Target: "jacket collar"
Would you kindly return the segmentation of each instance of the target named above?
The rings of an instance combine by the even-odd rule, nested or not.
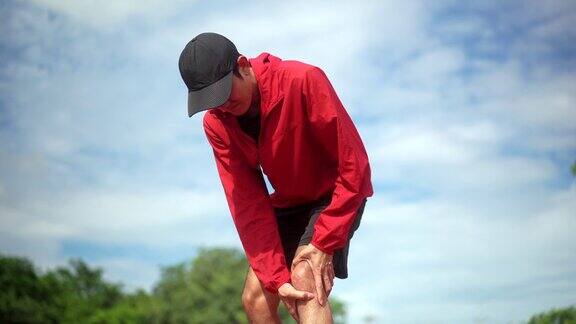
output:
[[[262,117],[268,114],[273,105],[284,95],[280,89],[279,79],[276,72],[279,64],[282,60],[279,58],[269,53],[264,52],[254,58],[249,59],[252,68],[254,72],[259,89],[261,98],[261,102],[260,104]]]
[[[277,73],[278,66],[282,60],[279,58],[267,52],[263,52],[255,58],[248,58],[254,73],[260,93],[260,112],[262,121],[266,117],[277,102],[283,98],[283,92],[281,89],[279,77]],[[233,115],[226,112],[222,112],[218,110],[213,109],[209,111],[223,120]]]

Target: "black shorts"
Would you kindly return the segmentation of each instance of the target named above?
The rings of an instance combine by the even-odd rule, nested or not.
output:
[[[312,239],[314,229],[314,225],[319,215],[330,203],[332,197],[330,195],[315,202],[303,205],[285,208],[275,208],[276,217],[280,236],[284,251],[287,265],[290,268],[298,246],[306,245],[310,243]],[[348,239],[344,247],[334,251],[333,258],[333,263],[335,276],[339,278],[344,279],[348,277],[348,272],[347,263],[350,240],[359,226],[367,199],[364,200],[357,211],[355,220],[350,230]]]

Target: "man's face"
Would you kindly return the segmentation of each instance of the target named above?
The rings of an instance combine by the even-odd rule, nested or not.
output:
[[[213,109],[218,109],[222,111],[228,112],[236,116],[242,115],[249,110],[252,99],[252,91],[251,84],[246,76],[243,79],[233,74],[233,80],[231,92],[229,99],[222,105]]]

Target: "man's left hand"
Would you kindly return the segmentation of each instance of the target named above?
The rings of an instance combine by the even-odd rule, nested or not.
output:
[[[318,249],[311,244],[309,244],[301,250],[294,258],[292,265],[292,271],[296,264],[302,261],[308,262],[313,272],[316,290],[316,295],[320,305],[324,306],[327,298],[328,297],[333,286],[334,275],[334,271],[332,262],[333,256]]]

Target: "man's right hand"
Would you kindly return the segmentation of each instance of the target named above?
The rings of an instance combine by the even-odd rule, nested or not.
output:
[[[278,294],[280,298],[294,319],[299,323],[299,317],[297,311],[296,304],[296,300],[309,300],[315,298],[314,294],[304,291],[300,291],[296,289],[288,282],[282,285],[278,290]]]

